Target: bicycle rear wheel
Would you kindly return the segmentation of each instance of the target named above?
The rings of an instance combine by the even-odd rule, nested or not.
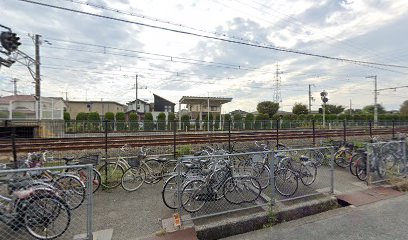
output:
[[[356,171],[358,179],[362,181],[365,181],[367,177],[367,161],[366,157],[359,157],[357,161],[356,162]]]
[[[146,174],[143,168],[139,167],[134,167],[136,168],[131,168],[127,169],[122,176],[121,181],[122,188],[130,192],[135,191],[141,187],[141,186],[144,182],[146,175]]]
[[[63,199],[64,199],[71,210],[75,209],[82,205],[85,199],[86,195],[86,189],[84,184],[78,177],[69,175],[63,175],[56,178],[53,186],[62,191],[63,195]]]
[[[305,186],[309,186],[314,183],[315,179],[316,181],[317,172],[317,168],[315,164],[313,162],[309,161],[301,164],[300,170],[299,172],[301,181]]]
[[[223,192],[225,198],[228,202],[232,204],[251,203],[255,201],[260,195],[262,190],[261,186],[259,182],[255,177],[249,176],[242,176],[238,177],[232,177],[227,180],[224,185]]]
[[[101,185],[105,188],[111,189],[114,188],[118,187],[121,183],[121,179],[124,173],[124,171],[123,167],[118,164],[114,162],[108,162],[101,166],[98,170],[101,175]]]
[[[145,174],[145,180],[144,178],[145,183],[150,184],[154,184],[159,182],[163,177],[163,171],[161,163],[155,159],[150,159],[145,161],[145,165],[142,164],[142,168],[144,168]]]
[[[295,194],[298,188],[298,178],[296,175],[296,173],[291,170],[287,168],[280,168],[275,171],[275,180],[274,182],[275,188],[280,195],[287,197],[289,197]]]

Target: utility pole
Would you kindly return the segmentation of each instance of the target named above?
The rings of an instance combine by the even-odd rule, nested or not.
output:
[[[42,116],[41,111],[41,83],[40,64],[40,44],[41,46],[40,38],[41,36],[37,34],[34,36],[35,54],[35,97],[37,100],[38,101],[37,108],[38,115],[36,115],[40,117]]]
[[[209,115],[210,117],[210,102],[209,97],[209,93],[208,91],[207,106],[207,131],[210,132],[209,125],[210,125],[209,123],[210,119]]]
[[[309,84],[309,111],[308,111],[310,115],[311,113],[312,100],[313,102],[314,100],[312,96],[311,87],[315,85],[313,84]]]
[[[14,88],[14,95],[17,95],[17,83],[18,79],[16,78],[14,78],[10,81],[13,82]]]
[[[369,78],[374,79],[375,83],[374,88],[374,126],[376,126],[378,121],[378,106],[377,101],[378,103],[378,98],[377,81],[377,75],[372,75],[374,76],[368,76],[365,78]]]
[[[65,101],[68,101],[68,94],[67,96],[68,92],[66,90],[65,92],[63,91],[62,93],[65,93]]]
[[[352,101],[350,98],[350,102],[349,111],[350,117],[352,114]]]
[[[138,121],[139,120],[138,109],[138,76],[136,73],[135,82],[135,91],[136,95],[135,106],[136,109],[135,109],[137,117]]]

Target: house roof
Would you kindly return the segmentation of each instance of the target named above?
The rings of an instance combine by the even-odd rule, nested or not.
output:
[[[36,101],[36,98],[32,95],[9,95],[11,96],[0,97],[0,103],[7,103],[7,104],[11,101],[20,101],[27,102]]]
[[[94,103],[105,103],[103,104],[109,103],[119,105],[125,107],[126,105],[118,103],[119,102],[111,101],[71,101],[69,101],[71,100],[65,101],[66,104],[75,103],[93,104]]]
[[[230,114],[237,114],[235,113],[243,114],[247,114],[248,112],[238,109],[238,110],[231,111]]]
[[[183,96],[179,101],[180,104],[203,104],[208,102],[209,101],[213,103],[224,104],[232,101],[232,98],[213,97],[203,97],[187,96]]]
[[[176,104],[166,99],[155,94],[153,94],[154,98],[160,98],[174,105]]]
[[[149,104],[149,103],[140,99],[138,99],[138,101],[145,104]],[[128,102],[127,105],[131,105],[131,104],[135,103],[135,100]]]

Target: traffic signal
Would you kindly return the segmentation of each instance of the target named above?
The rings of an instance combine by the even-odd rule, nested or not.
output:
[[[3,48],[7,50],[9,53],[17,50],[19,46],[21,43],[19,42],[20,38],[18,37],[16,33],[8,32],[1,32],[0,37],[0,42]]]

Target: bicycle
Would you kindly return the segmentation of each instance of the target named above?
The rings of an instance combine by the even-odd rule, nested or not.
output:
[[[22,190],[11,191],[11,197],[0,195],[0,221],[7,225],[15,231],[24,228],[33,237],[37,239],[54,239],[63,235],[69,227],[71,220],[71,210],[63,198],[54,189],[43,186],[37,186]],[[9,192],[12,184],[14,180],[9,180]]]
[[[99,155],[90,155],[88,156],[84,156],[77,158],[73,157],[69,157],[67,156],[62,158],[65,162],[66,167],[67,166],[78,165],[87,164],[91,164],[93,165],[92,172],[90,179],[92,179],[93,193],[94,193],[100,188],[101,182],[101,175],[97,169],[94,167],[99,165]],[[75,173],[80,179],[83,182],[86,187],[87,185],[88,174],[87,169],[81,168],[80,169],[76,168],[71,168],[73,169],[66,169],[65,172]]]

